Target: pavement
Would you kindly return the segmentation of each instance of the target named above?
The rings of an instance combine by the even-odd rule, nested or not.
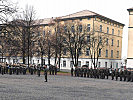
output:
[[[44,82],[44,75],[42,75],[39,77],[36,75],[1,75],[0,73],[0,100],[133,100],[133,82],[125,82],[117,81],[109,79],[110,80],[104,79],[98,79],[88,78],[76,77],[57,75],[48,75],[48,82]]]

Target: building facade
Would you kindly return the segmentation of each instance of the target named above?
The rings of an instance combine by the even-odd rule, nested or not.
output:
[[[133,21],[132,23],[133,19],[133,8],[128,8],[130,9],[127,9],[129,13],[129,21],[128,34],[128,48],[127,61],[127,68],[133,68],[133,54],[132,53],[133,49],[132,45],[133,47]]]
[[[99,52],[100,54],[98,62],[98,67],[116,68],[120,68],[122,66],[121,63],[122,44],[122,37],[124,24],[121,23],[106,17],[91,11],[87,10],[83,10],[83,11],[78,12],[65,16],[58,17],[59,20],[60,18],[60,23],[64,24],[65,22],[69,21],[71,22],[78,21],[83,24],[84,24],[88,27],[89,31],[94,31],[98,33],[96,34],[102,34],[107,36],[106,39],[106,44],[103,49],[102,48]],[[40,33],[41,34],[46,34],[46,31],[50,30],[49,31],[49,32],[54,34],[55,32],[55,19],[57,18],[48,18],[50,19],[46,19],[38,20],[40,28],[39,27]],[[85,48],[83,52],[82,50],[82,53],[79,58],[78,65],[79,67],[83,65],[89,65],[89,67],[93,67],[91,60],[91,56],[89,54],[89,49],[87,48]],[[65,55],[62,55],[60,68],[63,69],[70,69],[72,65],[72,58],[71,60],[69,53],[68,55],[64,54]],[[39,64],[41,60],[40,59],[42,58],[38,57],[34,57],[31,59],[31,63]],[[44,55],[43,60],[44,58],[44,64],[48,64],[48,61],[46,57]],[[54,59],[52,56],[51,60],[51,64],[55,65],[54,64]],[[21,57],[16,59],[17,63],[21,61]],[[17,58],[12,58],[12,61],[15,62],[15,59]],[[50,26],[49,23],[52,23]],[[89,38],[91,38],[90,36]]]

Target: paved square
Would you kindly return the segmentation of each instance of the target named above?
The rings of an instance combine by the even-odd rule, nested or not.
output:
[[[103,79],[83,78],[79,77],[63,76],[58,76],[60,75],[55,76],[51,75],[48,75],[48,83],[44,82],[44,76],[39,77],[36,75],[0,75],[0,100],[133,100],[133,82],[125,82],[115,81]]]

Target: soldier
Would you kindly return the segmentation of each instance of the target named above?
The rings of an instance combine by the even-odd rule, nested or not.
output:
[[[106,68],[106,72],[107,80],[109,75],[109,70],[110,69]]]
[[[123,74],[124,81],[126,81],[127,73],[127,69],[125,67]]]
[[[83,66],[82,68],[80,68],[81,77],[83,77],[84,70]]]
[[[71,67],[71,76],[73,76],[73,71],[74,71],[73,67]]]
[[[118,80],[119,72],[118,71],[118,67],[115,71],[116,82]]]
[[[84,77],[86,77],[87,71],[87,67],[85,67],[84,70]]]
[[[90,76],[90,70],[88,66],[87,71],[87,78],[91,77]]]
[[[131,82],[133,82],[133,70],[131,73]]]
[[[75,77],[77,77],[77,66],[75,66],[75,70],[74,71]]]
[[[51,75],[52,70],[52,66],[50,64],[49,69],[49,74]]]
[[[90,71],[90,78],[93,78],[93,70],[91,66]]]
[[[9,74],[12,75],[12,67],[10,63],[9,70]]]
[[[55,69],[53,65],[51,65],[52,71],[52,75],[54,75],[54,69]]]
[[[128,71],[127,74],[128,78],[127,76],[128,80],[127,79],[128,83],[131,79],[131,71]]]
[[[39,65],[38,64],[37,69],[38,77],[40,77],[40,72],[41,70]]]
[[[45,80],[46,83],[47,81],[47,70],[48,72],[47,67],[45,64],[44,70]]]
[[[1,72],[2,66],[0,62],[0,74]]]
[[[120,81],[122,81],[123,73],[122,68],[120,71]]]
[[[2,64],[1,70],[1,74],[4,75],[4,68]]]
[[[56,76],[57,74],[57,66],[54,66],[55,74]]]
[[[114,69],[111,69],[112,73],[111,72],[112,80],[114,80],[114,77],[115,73]]]

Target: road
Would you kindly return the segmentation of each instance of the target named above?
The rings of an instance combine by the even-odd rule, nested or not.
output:
[[[123,82],[111,80],[103,79],[84,78],[78,77],[64,76],[58,75],[56,76],[52,75],[48,75],[48,82],[44,82],[44,77],[42,74],[40,78],[36,75],[0,75],[0,100],[133,100],[133,82]]]

